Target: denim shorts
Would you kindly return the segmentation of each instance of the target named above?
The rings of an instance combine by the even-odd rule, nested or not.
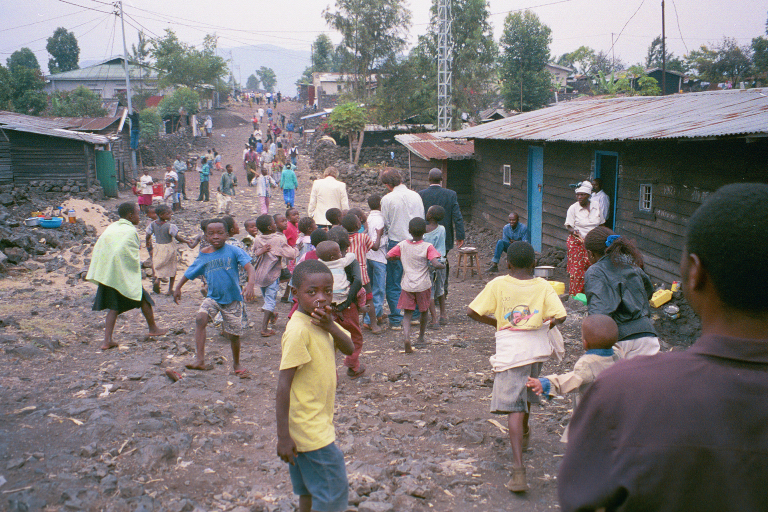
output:
[[[529,413],[528,403],[540,403],[540,397],[526,386],[528,377],[537,378],[540,374],[543,363],[539,362],[513,368],[500,372],[495,372],[490,412],[496,414],[508,414],[514,412]]]
[[[263,296],[264,303],[262,309],[266,311],[274,312],[276,305],[277,295],[279,288],[279,278],[269,285],[265,287],[261,287],[261,291]]]
[[[295,465],[288,465],[294,493],[300,496],[312,495],[312,510],[319,512],[332,512],[345,511],[348,506],[348,491],[349,487],[343,453],[333,442],[332,443],[322,448],[308,452],[300,452],[294,459]]]

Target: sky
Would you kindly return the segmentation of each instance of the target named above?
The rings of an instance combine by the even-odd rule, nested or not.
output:
[[[322,15],[323,9],[335,7],[330,0],[285,0],[281,2],[255,2],[251,0],[226,0],[219,2],[196,0],[124,0],[126,38],[129,52],[141,27],[151,36],[161,35],[166,28],[171,27],[181,40],[199,46],[207,33],[217,33],[221,49],[270,43],[288,50],[308,51],[317,34],[326,33],[338,44],[341,36],[327,27]],[[600,50],[611,51],[627,65],[644,61],[649,44],[661,31],[661,0],[489,0],[491,19],[497,41],[502,31],[504,19],[509,12],[529,8],[552,30],[551,55],[555,57],[584,45]],[[0,27],[0,61],[3,65],[12,52],[24,46],[32,48],[45,73],[49,56],[45,50],[46,40],[60,25],[74,32],[79,42],[81,61],[96,61],[122,54],[122,34],[119,19],[113,15],[115,2],[103,0],[0,0],[3,23]],[[724,36],[735,38],[739,45],[749,45],[752,38],[765,34],[768,1],[700,0],[666,0],[666,32],[669,50],[679,57],[705,44],[721,41]],[[412,14],[412,24],[409,30],[410,45],[427,30],[431,0],[404,0]],[[310,63],[304,53],[286,52],[282,56],[296,61],[298,70]],[[299,77],[279,77],[281,83],[292,83]],[[244,81],[250,71],[239,69]]]

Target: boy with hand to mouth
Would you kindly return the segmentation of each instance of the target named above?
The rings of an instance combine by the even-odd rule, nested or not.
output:
[[[320,261],[308,260],[296,266],[293,276],[293,292],[299,306],[287,324],[282,340],[282,353],[276,397],[277,455],[288,464],[294,492],[299,495],[299,511],[306,512],[313,510],[333,512],[346,510],[348,505],[348,482],[343,453],[335,444],[335,432],[333,421],[336,381],[335,350],[350,355],[355,348],[348,333],[331,319],[334,281],[331,271]]]

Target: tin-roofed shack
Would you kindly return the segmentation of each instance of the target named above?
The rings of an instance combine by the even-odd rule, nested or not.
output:
[[[453,190],[457,193],[459,205],[465,220],[471,222],[472,187],[473,177],[476,167],[476,163],[473,158],[474,154],[474,142],[460,139],[446,138],[444,133],[414,133],[396,135],[395,139],[409,150],[408,164],[410,179],[409,186],[416,191],[421,190],[429,186],[428,177],[429,170],[436,168],[443,170],[443,181],[442,186]]]
[[[54,187],[81,187],[85,190],[97,184],[96,161],[96,150],[109,150],[110,139],[106,136],[77,132],[63,128],[71,123],[67,120],[47,119],[0,111],[0,185],[28,185],[34,182],[44,182]]]
[[[685,226],[690,216],[708,195],[721,186],[733,182],[768,181],[765,167],[768,155],[768,89],[751,89],[681,94],[658,97],[635,97],[573,101],[455,132],[451,136],[473,140],[477,167],[472,179],[471,211],[475,222],[484,219],[492,228],[501,229],[510,211],[516,211],[531,230],[533,246],[538,250],[564,246],[567,235],[564,225],[566,210],[575,200],[573,183],[598,176],[612,201],[607,226],[635,240],[645,256],[646,270],[654,279],[668,283],[679,278],[678,265],[683,251]]]

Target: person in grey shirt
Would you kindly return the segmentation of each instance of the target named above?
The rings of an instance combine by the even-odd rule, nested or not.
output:
[[[186,201],[187,199],[185,188],[185,173],[187,169],[187,165],[186,161],[182,160],[180,155],[176,155],[176,159],[173,164],[173,168],[178,176],[177,187],[178,185],[177,192],[181,194]]]

